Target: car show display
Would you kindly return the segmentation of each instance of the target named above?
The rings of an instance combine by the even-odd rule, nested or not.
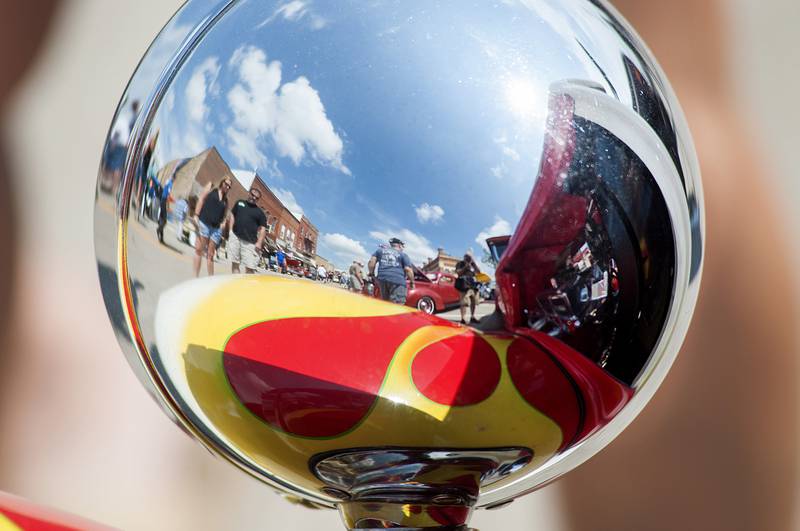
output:
[[[659,66],[628,24],[603,0],[509,0],[491,3],[400,1],[360,2],[190,0],[169,20],[136,69],[111,123],[98,178],[95,213],[96,253],[104,301],[121,347],[139,380],[172,420],[210,451],[297,502],[338,510],[347,529],[467,530],[473,510],[496,508],[555,480],[602,449],[634,419],[659,387],[681,346],[697,297],[703,260],[704,224],[699,167],[684,116]]]

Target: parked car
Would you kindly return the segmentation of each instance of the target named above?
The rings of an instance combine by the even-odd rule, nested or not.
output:
[[[479,284],[479,292],[481,299],[486,300],[495,300],[495,296],[496,286],[495,281],[492,281]]]
[[[301,261],[293,258],[286,257],[287,270],[289,274],[296,276],[302,277],[306,276],[304,274],[303,265]]]
[[[442,311],[459,304],[459,293],[455,288],[455,276],[447,273],[432,273],[426,274],[416,268],[415,273],[415,289],[409,289],[407,294],[406,305],[416,308],[426,313],[431,314]]]

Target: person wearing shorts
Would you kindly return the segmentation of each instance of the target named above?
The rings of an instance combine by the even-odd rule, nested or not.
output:
[[[227,246],[229,259],[232,263],[232,273],[240,273],[240,264],[244,265],[245,272],[249,274],[254,273],[258,266],[263,248],[263,242],[266,235],[267,219],[265,213],[258,204],[262,193],[256,188],[250,188],[248,199],[237,201],[230,213],[229,222],[232,226],[232,234]]]
[[[465,254],[462,260],[456,264],[456,273],[458,276],[455,287],[460,292],[460,306],[461,324],[466,324],[466,309],[469,305],[471,316],[469,323],[476,324],[479,322],[475,317],[475,313],[478,302],[478,290],[475,275],[481,272],[470,254]]]
[[[354,260],[352,264],[349,269],[349,289],[354,292],[361,293],[364,285],[364,281],[363,277],[362,266],[360,262]]]
[[[393,302],[404,306],[407,296],[406,278],[408,282],[408,287],[414,290],[415,284],[411,260],[403,251],[405,243],[397,238],[392,238],[389,242],[391,247],[385,248],[381,247],[373,254],[368,264],[370,279],[375,278],[375,267],[378,266],[377,280],[382,300]]]
[[[168,206],[174,181],[171,176],[163,188],[160,197],[157,231],[157,236],[160,243],[164,244],[164,230],[167,223],[168,215]]]
[[[287,266],[285,254],[281,249],[278,249],[276,253],[276,259],[279,269],[282,274],[287,274]]]
[[[195,219],[198,229],[198,235],[195,248],[195,254],[193,265],[195,277],[199,276],[202,258],[206,256],[207,270],[209,276],[214,274],[214,259],[217,247],[221,239],[221,226],[224,220],[227,207],[227,194],[233,184],[229,177],[224,177],[216,188],[211,188],[211,182],[207,185],[206,189],[200,196],[195,212]]]

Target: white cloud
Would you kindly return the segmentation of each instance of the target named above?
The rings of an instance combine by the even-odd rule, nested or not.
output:
[[[242,166],[259,168],[266,165],[268,159],[258,140],[271,139],[280,155],[291,159],[297,166],[307,157],[321,164],[329,166],[349,175],[351,171],[342,163],[343,143],[327,116],[318,92],[312,86],[308,79],[302,76],[293,81],[282,84],[282,64],[278,61],[268,62],[264,51],[254,46],[243,46],[235,51],[229,62],[231,67],[238,70],[240,81],[228,92],[227,99],[233,114],[233,124],[226,130],[230,149]]]
[[[248,190],[252,184],[256,177],[256,173],[252,171],[245,170],[239,169],[232,169],[231,171],[234,176],[245,189]]]
[[[347,174],[351,173],[342,163],[343,142],[334,130],[333,125],[327,117],[318,93],[306,78],[301,76],[297,80],[283,85],[281,89],[278,104],[280,118],[274,133],[274,139],[281,154],[289,156],[295,164],[299,163],[307,149],[313,158],[319,162],[328,164]]]
[[[157,127],[163,132],[159,144],[159,157],[166,162],[179,158],[193,157],[209,148],[208,134],[213,133],[214,127],[212,121],[206,119],[209,113],[208,96],[215,94],[218,90],[216,80],[220,69],[218,58],[211,56],[195,67],[184,89],[184,98],[176,98],[175,92],[171,89],[167,93],[164,100],[164,113],[159,113],[157,120]],[[182,128],[175,122],[175,112],[176,100],[181,102],[187,118]]]
[[[426,262],[430,258],[436,256],[436,252],[429,241],[425,237],[407,229],[402,229],[398,231],[374,231],[370,232],[370,236],[379,242],[387,244],[389,239],[396,237],[404,241],[405,245],[404,251],[415,264],[420,266]]]
[[[291,191],[281,188],[270,188],[275,195],[292,214],[296,219],[300,220],[304,213],[304,211],[297,201],[294,195]]]
[[[503,154],[508,157],[515,161],[519,161],[520,160],[520,156],[518,152],[512,148],[508,146],[503,146],[502,149]]]
[[[210,57],[196,67],[185,89],[187,115],[192,122],[203,123],[209,111],[206,101],[208,93],[214,90],[214,85],[220,69],[219,63],[217,57]]]
[[[199,130],[190,130],[185,132],[182,138],[182,151],[185,155],[185,157],[192,157],[204,151],[209,147],[205,134]]]
[[[255,168],[263,167],[268,164],[268,160],[266,156],[259,148],[254,137],[249,135],[245,132],[236,129],[232,127],[227,127],[226,132],[229,141],[228,146],[233,156],[240,162]]]
[[[445,213],[442,207],[438,205],[432,205],[424,202],[421,206],[415,208],[417,218],[419,222],[424,224],[429,222],[433,223],[437,223],[441,221]]]
[[[339,233],[327,233],[320,236],[319,240],[324,250],[331,258],[335,257],[335,262],[339,265],[344,265],[345,267],[350,264],[355,260],[358,260],[365,264],[369,256],[362,244],[358,241]]]
[[[173,115],[168,114],[157,117],[156,128],[162,132],[157,145],[157,158],[165,163],[177,159],[192,157],[208,149],[209,145],[204,127],[187,122],[184,127],[180,127],[175,124]]]
[[[281,14],[285,19],[295,21],[303,17],[307,11],[306,3],[299,0],[294,0],[280,6],[276,9],[276,13]]]
[[[500,136],[493,139],[495,144],[500,147],[502,153],[504,158],[496,165],[490,169],[491,174],[498,179],[503,179],[509,174],[508,159],[514,162],[519,162],[521,157],[518,151],[512,147],[508,145],[509,141],[507,135],[504,131]]]
[[[258,25],[257,29],[261,28],[269,24],[278,18],[282,18],[287,21],[296,22],[306,19],[313,30],[318,30],[323,28],[327,25],[327,21],[322,17],[314,13],[311,8],[311,2],[300,0],[292,0],[281,5],[274,11],[272,15]]]
[[[275,60],[267,66],[265,53],[254,47],[246,48],[242,47],[235,51],[230,61],[230,65],[239,69],[240,82],[229,91],[227,97],[229,105],[234,114],[233,123],[226,131],[229,141],[229,147],[232,153],[242,165],[255,168],[265,165],[268,159],[257,143],[258,138],[274,126],[276,111],[276,93],[281,83],[281,64]]]
[[[480,245],[483,250],[488,252],[488,248],[485,241],[487,238],[504,235],[511,235],[512,229],[510,223],[496,214],[494,224],[485,228],[476,236],[475,241]]]

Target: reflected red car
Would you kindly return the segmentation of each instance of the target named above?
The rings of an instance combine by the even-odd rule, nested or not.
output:
[[[415,270],[415,289],[409,289],[407,294],[406,305],[416,308],[428,314],[439,312],[443,311],[459,304],[460,293],[455,289],[456,276],[441,272],[425,274],[419,270]]]

